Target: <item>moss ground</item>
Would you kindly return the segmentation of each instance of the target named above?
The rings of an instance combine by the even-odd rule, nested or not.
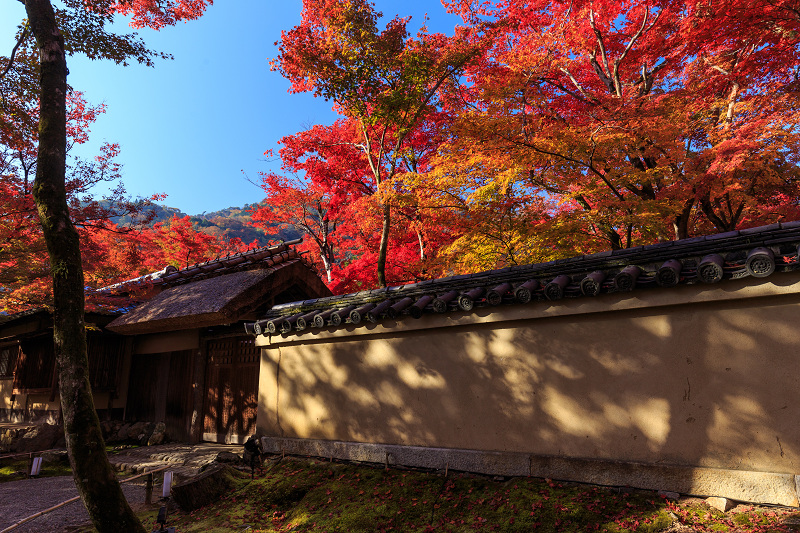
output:
[[[5,459],[0,464],[0,483],[18,480],[27,478],[27,473],[31,467],[27,459],[13,460]],[[51,463],[42,465],[39,477],[64,476],[71,476],[72,472],[69,465],[64,463]]]
[[[388,470],[319,461],[288,458],[268,466],[253,479],[240,480],[235,490],[215,504],[189,513],[171,510],[168,523],[181,533],[246,531],[257,532],[319,531],[324,532],[460,532],[483,531],[516,532],[579,532],[590,531],[646,533],[688,531],[747,533],[786,532],[800,531],[800,511],[786,509],[740,506],[726,514],[713,509],[699,499],[688,498],[677,502],[665,500],[653,492],[626,491],[528,478],[515,478],[499,481],[477,476],[450,473],[447,477],[440,474],[392,469]],[[140,513],[147,529],[155,526],[156,506]]]

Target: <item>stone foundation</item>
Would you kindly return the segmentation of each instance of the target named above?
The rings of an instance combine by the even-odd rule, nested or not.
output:
[[[360,462],[444,470],[451,470],[511,477],[538,477],[608,486],[621,486],[642,489],[674,492],[696,496],[717,496],[745,502],[776,504],[797,507],[800,490],[800,476],[787,474],[673,465],[637,463],[536,455],[520,453],[374,444],[306,439],[262,437],[262,449],[268,453],[312,456]]]

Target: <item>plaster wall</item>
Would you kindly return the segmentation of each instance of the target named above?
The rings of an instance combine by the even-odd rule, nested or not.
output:
[[[258,338],[262,349],[257,427],[267,437],[458,449],[658,465],[672,465],[794,475],[800,472],[800,403],[795,400],[800,371],[795,352],[800,343],[800,274],[774,274],[768,281],[748,279],[713,285],[694,285],[556,302],[502,307],[471,314],[406,318],[398,323],[286,337]]]

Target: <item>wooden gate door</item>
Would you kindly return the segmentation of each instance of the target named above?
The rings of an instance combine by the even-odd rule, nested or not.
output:
[[[209,340],[207,347],[206,392],[203,440],[223,443],[243,443],[247,437],[255,432],[258,395],[259,353],[253,337],[244,336]]]
[[[189,439],[189,424],[191,416],[192,370],[193,350],[185,350],[143,355],[134,355],[131,367],[126,417],[128,421],[165,422],[167,436],[171,439],[180,441]]]
[[[158,422],[163,420],[165,414],[163,406],[163,399],[159,397],[165,391],[168,380],[169,362],[169,353],[158,353],[160,354],[134,355],[131,366],[127,401],[126,420],[133,421]]]

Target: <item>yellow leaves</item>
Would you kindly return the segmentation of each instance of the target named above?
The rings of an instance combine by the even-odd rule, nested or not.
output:
[[[519,167],[512,167],[495,173],[492,179],[483,185],[476,188],[466,199],[467,204],[478,204],[489,203],[497,199],[507,196],[515,183],[521,181],[525,173]]]

